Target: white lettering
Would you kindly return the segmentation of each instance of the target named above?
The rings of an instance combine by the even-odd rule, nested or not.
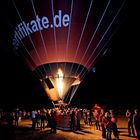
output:
[[[58,15],[55,15],[54,18],[54,26],[57,27],[61,27],[61,17],[62,13],[60,9]]]
[[[19,45],[22,39],[26,37],[27,36],[28,36],[33,33],[44,29],[48,29],[50,26],[50,28],[54,27],[59,28],[63,26],[63,27],[67,27],[69,25],[70,17],[68,14],[64,14],[63,16],[62,11],[63,10],[59,10],[57,14],[53,17],[53,23],[50,23],[48,18],[44,16],[44,17],[41,18],[37,15],[35,20],[31,20],[30,22],[25,23],[25,21],[23,21],[17,25],[17,27],[15,28],[13,42],[12,44],[14,45],[14,47],[20,46]]]
[[[43,17],[42,20],[42,25],[46,30],[49,26],[49,21],[47,17]]]
[[[63,17],[62,22],[64,27],[67,27],[69,24],[69,19],[70,21],[69,16],[70,15],[65,14]]]
[[[35,20],[32,20],[30,24],[32,25],[32,31],[35,32],[39,30],[37,24]]]

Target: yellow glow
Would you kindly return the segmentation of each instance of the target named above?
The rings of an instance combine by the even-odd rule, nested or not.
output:
[[[64,97],[63,96],[63,90],[64,86],[63,79],[64,75],[61,69],[58,69],[56,80],[58,90],[60,98]]]

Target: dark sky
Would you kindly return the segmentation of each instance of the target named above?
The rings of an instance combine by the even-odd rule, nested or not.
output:
[[[97,62],[96,67],[96,73],[90,72],[81,84],[74,99],[72,103],[76,105],[76,101],[83,105],[89,104],[89,106],[97,102],[101,105],[105,103],[120,107],[123,106],[139,106],[139,100],[138,95],[140,92],[139,85],[140,73],[139,62],[140,58],[139,51],[139,45],[138,38],[139,34],[138,17],[138,12],[136,8],[131,5],[130,6],[126,0],[126,3],[118,22],[118,24],[116,32],[108,44],[108,49],[104,56]],[[0,90],[1,88],[0,97],[0,105],[4,107],[7,106],[14,106],[18,104],[21,106],[31,106],[31,104],[36,105],[43,104],[49,104],[50,102],[44,92],[44,91],[39,82],[26,67],[23,63],[20,58],[15,55],[12,50],[12,46],[10,40],[9,28],[5,20],[1,20],[0,23],[0,84]],[[3,8],[5,7],[0,7],[1,19],[3,19],[5,14],[4,15]]]

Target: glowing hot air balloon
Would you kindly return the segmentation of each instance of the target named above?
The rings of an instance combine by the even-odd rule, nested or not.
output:
[[[124,4],[124,0],[56,0],[14,0],[12,1],[15,12],[14,14],[15,16],[13,23],[13,44],[14,48],[19,55],[22,55],[28,66],[39,79],[43,86],[46,92],[52,101],[62,101],[70,103],[70,102],[76,91],[79,85],[89,70],[93,67],[96,62],[100,57],[107,45],[107,44],[111,37],[115,28],[117,18]]]

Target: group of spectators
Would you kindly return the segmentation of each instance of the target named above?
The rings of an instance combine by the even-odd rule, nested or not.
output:
[[[67,126],[64,123],[62,124],[69,128],[67,129],[72,130],[80,130],[80,126],[81,114],[80,110],[76,108],[68,108],[60,109],[61,108],[46,109],[44,108],[40,110],[32,110],[31,116],[32,120],[32,127],[33,129],[40,127],[41,129],[45,129],[46,127],[50,127],[52,133],[56,133],[56,127],[60,126],[59,122],[60,123],[63,123],[59,121],[62,116],[66,116],[62,118],[66,119],[61,121],[66,122],[67,120]],[[63,127],[64,129],[64,126],[62,126]]]
[[[34,130],[37,126],[37,128],[45,129],[46,127],[50,127],[51,129],[51,133],[56,133],[56,110],[54,109],[47,109],[43,108],[39,110],[33,110],[31,111],[32,127]]]
[[[117,125],[117,119],[116,115],[112,109],[111,109],[107,111],[102,108],[98,108],[100,109],[91,110],[93,109],[89,110],[84,109],[83,115],[84,121],[86,125],[95,125],[95,129],[97,130],[101,130],[102,132],[102,137],[103,139],[112,140],[112,132],[116,140],[120,139],[119,138],[119,135]]]
[[[126,116],[128,120],[128,136],[135,136],[139,139],[137,140],[140,140],[140,114],[138,110],[139,109],[130,110],[132,109],[127,109],[126,114]]]
[[[30,113],[26,113],[26,114],[18,109],[18,108],[11,112],[7,112],[6,115],[6,119],[9,125],[13,125],[13,121],[15,124],[15,126],[18,126],[22,116],[22,118],[26,116],[29,120],[30,118],[32,122],[32,129],[40,128],[41,130],[46,128],[47,127],[51,128],[50,131],[52,133],[56,133],[57,128],[59,125],[59,117],[62,116],[67,116],[68,120],[67,119],[68,123],[67,127],[69,127],[69,130],[81,130],[81,121],[82,119],[85,124],[85,125],[94,126],[96,130],[98,130],[102,132],[102,138],[108,140],[112,140],[112,135],[114,135],[115,140],[119,140],[119,134],[117,126],[117,116],[113,109],[107,110],[96,105],[95,104],[96,107],[91,109],[87,109],[69,108],[56,108],[48,109],[44,108],[30,111]],[[140,115],[138,109],[134,109],[134,110],[127,109],[125,115],[125,116],[128,120],[128,136],[137,137],[138,140],[140,140]]]
[[[96,107],[93,111],[92,109],[90,110],[84,109],[83,111],[83,115],[84,123],[87,125],[93,125],[93,122],[96,128],[96,130],[101,130],[102,132],[102,137],[103,139],[112,140],[112,133],[114,136],[115,140],[118,140],[120,132],[118,130],[117,124],[118,116],[113,109],[106,110],[106,109],[98,107]],[[140,113],[138,109],[134,109],[134,110],[127,109],[125,116],[128,120],[128,136],[131,136],[137,138],[139,140],[140,140]],[[95,106],[97,106],[96,104]]]

